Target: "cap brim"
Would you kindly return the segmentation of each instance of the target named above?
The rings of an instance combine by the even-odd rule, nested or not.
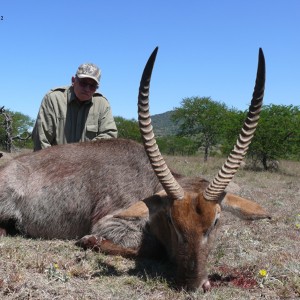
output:
[[[98,85],[99,83],[99,82],[95,77],[83,74],[77,74],[76,76],[79,78],[88,78],[93,79]]]

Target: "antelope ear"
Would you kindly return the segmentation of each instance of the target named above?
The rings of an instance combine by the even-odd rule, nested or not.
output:
[[[143,200],[149,211],[149,215],[152,216],[163,209],[163,208],[167,207],[170,203],[167,193],[163,190]]]
[[[251,200],[246,199],[230,193],[227,193],[223,199],[220,204],[222,209],[222,210],[230,212],[242,219],[253,220],[268,218],[271,219],[271,216],[265,210],[265,209],[255,202]]]
[[[167,195],[165,191],[161,191],[149,197],[135,203],[128,208],[114,215],[113,217],[118,218],[128,219],[137,218],[145,218],[149,216],[149,214],[153,213],[160,209],[165,201],[162,200],[167,197]]]

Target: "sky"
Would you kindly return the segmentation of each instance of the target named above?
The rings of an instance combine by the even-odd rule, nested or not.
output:
[[[181,106],[182,99],[190,97],[211,97],[212,100],[224,103],[230,108],[246,110],[252,97],[256,73],[259,47],[263,49],[266,61],[266,84],[264,104],[289,105],[300,105],[300,0],[209,0],[171,0],[154,0],[150,1],[136,0],[87,0],[83,1],[67,0],[13,0],[7,1],[1,0],[0,5],[0,33],[1,39],[0,106],[10,110],[20,112],[35,119],[43,97],[51,88],[68,85],[80,64],[87,62],[92,62],[98,65],[102,72],[99,91],[109,100],[114,116],[119,116],[129,119],[137,119],[137,98],[140,79],[145,64],[154,47],[159,46],[158,53],[152,76],[150,92],[150,111],[152,115],[166,112]]]

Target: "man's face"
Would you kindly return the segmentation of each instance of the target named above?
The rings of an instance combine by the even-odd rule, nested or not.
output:
[[[97,90],[98,86],[97,82],[90,78],[84,78],[72,77],[72,81],[74,89],[75,94],[77,98],[81,101],[86,101],[91,99],[95,91]]]

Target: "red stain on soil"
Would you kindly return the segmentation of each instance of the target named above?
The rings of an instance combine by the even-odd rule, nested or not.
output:
[[[217,287],[222,286],[230,284],[229,283],[235,286],[240,288],[249,289],[253,288],[257,286],[257,282],[254,277],[252,272],[248,269],[244,268],[232,268],[225,265],[218,267],[219,272],[211,275],[209,277],[210,282],[212,287]]]

